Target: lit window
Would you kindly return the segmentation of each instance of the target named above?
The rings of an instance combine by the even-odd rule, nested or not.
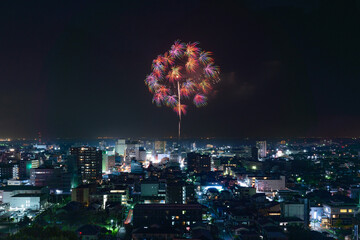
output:
[[[347,213],[347,209],[340,209],[340,213]]]
[[[351,213],[353,212],[353,209],[349,209],[348,212]]]

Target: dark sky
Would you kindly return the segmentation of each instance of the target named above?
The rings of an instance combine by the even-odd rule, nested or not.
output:
[[[220,137],[243,137],[360,136],[359,98],[360,80],[360,1],[291,0],[201,1],[147,1],[0,1],[0,72],[1,90],[0,137],[35,137],[38,130],[46,137],[92,137],[99,136],[150,137],[177,136],[177,117],[173,111],[165,107],[159,108],[152,104],[152,97],[144,84],[144,78],[150,71],[152,59],[169,49],[174,40],[199,41],[202,48],[214,52],[215,61],[221,68],[221,82],[218,86],[216,94],[205,108],[190,108],[183,120],[183,135],[191,137],[215,136]]]

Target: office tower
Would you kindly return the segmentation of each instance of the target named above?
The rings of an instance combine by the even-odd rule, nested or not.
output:
[[[267,154],[267,150],[266,141],[257,141],[256,144],[257,149],[258,147],[259,153],[259,157],[261,158],[265,158]]]
[[[88,183],[97,181],[101,180],[102,176],[102,151],[98,150],[94,147],[74,147],[70,149],[70,154],[74,156],[75,156],[77,165],[77,171],[80,177],[82,183]]]
[[[112,171],[115,166],[116,162],[116,157],[114,156],[108,156],[108,167],[109,171]]]
[[[144,148],[139,148],[138,155],[136,158],[139,162],[144,163],[146,160],[146,152]]]
[[[125,151],[126,161],[129,162],[133,159],[138,159],[139,157],[140,143],[137,141],[126,142],[126,149]]]
[[[118,139],[115,144],[115,151],[116,155],[121,156],[123,156],[124,158],[126,149],[126,144],[125,139]]]
[[[109,171],[109,157],[106,152],[107,151],[102,151],[102,172],[105,173]]]
[[[175,163],[179,164],[179,163],[181,159],[181,149],[180,145],[177,145],[173,146],[173,149],[170,154],[170,163],[174,164]]]

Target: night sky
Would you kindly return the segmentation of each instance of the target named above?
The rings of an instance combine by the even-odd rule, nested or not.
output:
[[[206,1],[149,1],[0,1],[0,74],[1,90],[0,137],[35,137],[39,130],[46,138],[65,137],[92,137],[101,136],[124,137],[164,137],[177,135],[177,115],[170,109],[165,107],[159,108],[152,104],[152,97],[144,83],[145,76],[150,73],[152,59],[169,49],[176,38],[186,42],[198,41],[203,49],[214,52],[215,63],[221,67],[221,82],[207,107],[198,109],[191,107],[183,120],[183,135],[190,137],[297,137],[310,136],[339,137],[360,135],[360,94],[360,1],[290,0]]]

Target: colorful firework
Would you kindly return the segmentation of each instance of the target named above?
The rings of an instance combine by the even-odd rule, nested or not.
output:
[[[195,106],[199,107],[204,106],[207,104],[207,97],[201,94],[196,94],[193,100],[193,101],[195,105]]]
[[[214,84],[218,83],[220,71],[218,66],[214,65],[214,60],[211,52],[201,50],[198,46],[199,42],[187,43],[187,44],[178,40],[170,47],[172,48],[152,61],[152,72],[146,77],[145,82],[153,96],[153,102],[158,106],[164,105],[172,108],[179,115],[179,138],[180,136],[181,116],[186,114],[187,107],[184,103],[188,104],[192,102],[196,107],[202,107],[207,105],[208,96],[211,92]]]

